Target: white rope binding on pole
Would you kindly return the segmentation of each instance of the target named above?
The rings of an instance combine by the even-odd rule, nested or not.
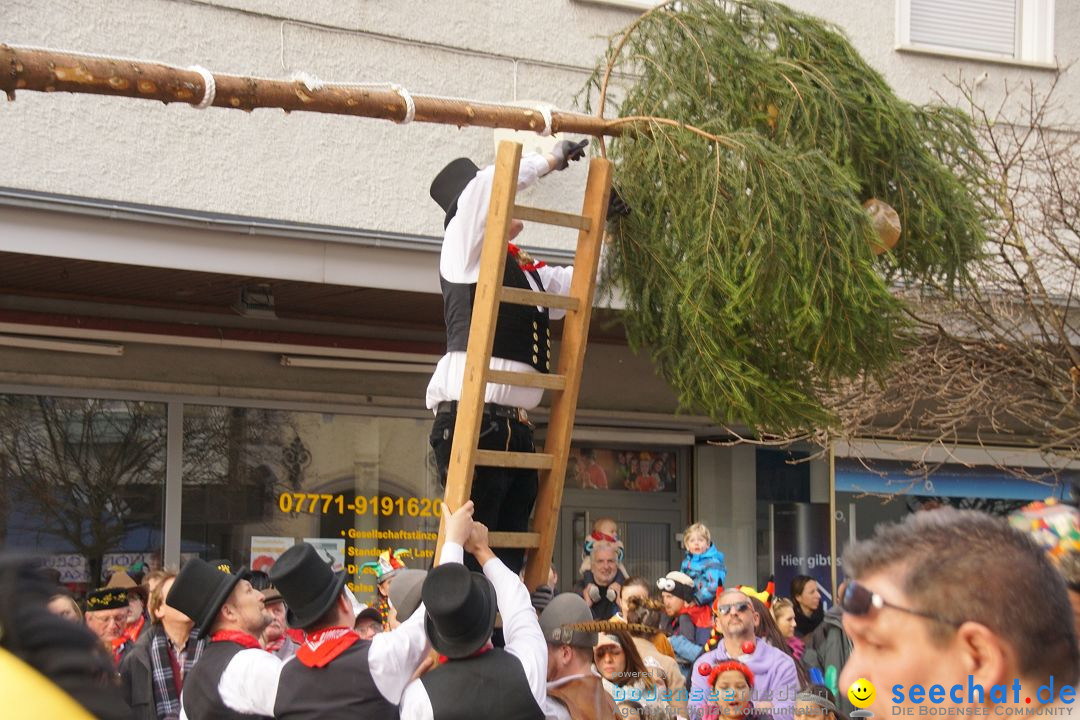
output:
[[[410,124],[414,119],[416,110],[414,101],[410,93],[402,86],[396,83],[391,85],[391,89],[403,99],[406,105],[406,113],[403,119],[399,121],[394,121],[400,124]]]
[[[552,125],[553,123],[551,109],[545,106],[535,106],[533,109],[541,114],[545,123],[544,129],[538,133],[541,137],[546,137],[552,135]]]
[[[216,96],[216,82],[212,73],[204,67],[197,65],[188,66],[188,70],[196,72],[202,77],[204,84],[204,91],[202,99],[196,104],[192,104],[192,107],[200,110],[204,110],[212,105]]]
[[[323,89],[326,84],[315,75],[302,71],[296,71],[291,76],[292,80],[302,83],[309,92],[317,92]]]

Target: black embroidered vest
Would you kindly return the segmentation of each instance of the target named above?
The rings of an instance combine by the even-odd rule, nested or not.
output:
[[[543,373],[550,372],[551,358],[551,334],[547,308],[541,310],[536,307],[503,303],[499,307],[492,356],[524,363]],[[466,351],[476,288],[475,283],[453,283],[440,276],[440,280],[444,302],[444,316],[447,333],[447,351]],[[502,283],[508,287],[531,290],[525,273],[508,250]],[[543,289],[538,273],[531,271],[539,287]]]
[[[397,708],[385,699],[375,685],[367,662],[371,642],[362,640],[355,643],[323,668],[307,667],[294,657],[282,669],[274,711],[278,720],[313,720],[317,719],[336,720],[378,720],[397,717]]]
[[[498,718],[502,720],[543,720],[544,714],[534,698],[522,665],[514,655],[500,648],[495,648],[475,657],[451,661],[420,677],[432,706],[434,720],[474,720],[478,718]]]
[[[238,713],[226,707],[218,690],[219,683],[226,668],[235,655],[246,648],[234,642],[222,641],[209,644],[184,680],[182,703],[186,716],[192,720],[250,720],[267,717],[252,714]]]

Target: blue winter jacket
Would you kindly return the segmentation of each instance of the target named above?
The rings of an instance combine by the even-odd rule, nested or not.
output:
[[[726,576],[726,570],[723,553],[718,550],[713,543],[701,554],[692,554],[687,550],[680,570],[691,577],[695,582],[694,601],[703,606],[711,604],[716,595],[717,588],[723,584]]]

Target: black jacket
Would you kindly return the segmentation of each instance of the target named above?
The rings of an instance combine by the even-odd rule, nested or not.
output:
[[[817,667],[824,675],[830,665],[835,667],[838,675],[851,655],[852,644],[843,628],[842,619],[842,611],[837,605],[827,611],[820,625],[805,639],[806,647],[802,660],[807,668]],[[849,715],[855,709],[845,693],[839,693],[838,705],[844,713]]]
[[[151,626],[144,631],[139,639],[127,652],[121,662],[119,671],[121,676],[123,698],[132,710],[133,717],[137,720],[157,720],[153,689],[152,670],[150,658],[150,643],[159,626]]]

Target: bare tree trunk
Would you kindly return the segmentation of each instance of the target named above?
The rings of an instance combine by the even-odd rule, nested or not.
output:
[[[59,91],[140,98],[168,103],[179,102],[197,105],[204,99],[207,90],[203,76],[198,72],[157,63],[149,63],[43,50],[22,49],[0,44],[0,88],[13,101],[17,90],[52,92]],[[408,104],[402,95],[390,88],[337,84],[328,84],[313,90],[303,82],[214,74],[216,88],[212,106],[250,111],[259,108],[278,108],[289,112],[298,111],[360,116],[401,122],[406,119]],[[546,122],[540,111],[528,108],[412,94],[416,121],[459,126],[477,126],[541,132]],[[626,122],[615,124],[595,116],[552,111],[552,132],[618,136],[628,127]]]

